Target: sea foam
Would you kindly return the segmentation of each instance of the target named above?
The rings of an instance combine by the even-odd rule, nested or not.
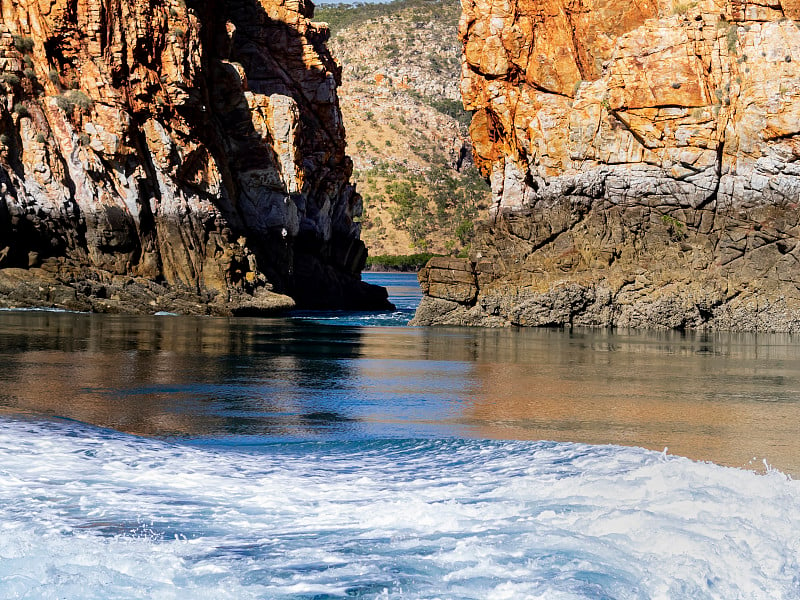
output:
[[[0,419],[0,595],[4,598],[473,598],[800,599],[800,484],[776,471],[759,474],[633,448],[545,442],[505,442],[470,440],[381,441],[268,444],[247,450],[201,447],[140,438],[69,422]]]

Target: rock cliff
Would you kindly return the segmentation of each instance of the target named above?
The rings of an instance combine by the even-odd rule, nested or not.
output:
[[[477,163],[493,186],[491,221],[480,232],[470,260],[433,262],[419,275],[427,295],[414,322],[484,325],[537,325],[642,326],[744,330],[800,331],[800,227],[800,3],[792,0],[759,3],[728,0],[613,2],[605,0],[464,0],[459,34],[463,43],[462,92],[466,108],[475,111],[471,131]]]
[[[386,291],[359,281],[367,250],[359,239],[360,197],[349,180],[353,165],[345,153],[345,139],[336,91],[341,71],[326,49],[327,27],[310,21],[314,5],[303,0],[51,0],[0,0],[0,306],[40,305],[109,312],[264,313],[292,306],[387,308]]]

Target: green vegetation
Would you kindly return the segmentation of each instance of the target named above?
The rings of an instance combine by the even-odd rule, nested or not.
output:
[[[426,103],[436,110],[455,119],[464,126],[469,126],[472,118],[472,113],[464,110],[463,105],[460,101],[451,100],[447,98],[437,99],[429,98],[425,98]]]
[[[71,90],[63,94],[56,97],[56,102],[59,107],[66,112],[71,112],[76,107],[83,111],[90,109],[92,105],[92,101],[90,97],[83,92],[78,90]]]
[[[457,237],[458,237],[462,244],[466,245],[471,238],[474,230],[474,224],[472,220],[464,220],[456,226],[455,233]]]
[[[733,55],[737,55],[737,47],[739,39],[738,26],[736,22],[729,21],[722,17],[716,24],[716,29],[726,29],[725,35],[727,48],[728,52]]]
[[[432,244],[434,237],[447,240],[445,246],[448,251],[453,253],[468,247],[472,239],[475,222],[488,206],[489,186],[474,167],[465,168],[460,173],[448,167],[443,160],[434,158],[434,165],[422,173],[413,173],[401,165],[394,165],[384,162],[369,170],[360,174],[366,185],[363,192],[368,200],[385,200],[394,226],[409,233],[413,246],[424,251]],[[365,228],[382,227],[368,218],[365,221]]]
[[[459,156],[455,140],[464,139],[472,117],[454,93],[452,82],[457,81],[460,71],[460,48],[456,32],[461,10],[459,0],[396,0],[382,4],[346,4],[318,6],[314,19],[329,22],[332,34],[331,45],[344,67],[342,102],[349,138],[349,149],[358,167],[353,177],[364,200],[364,212],[361,218],[362,238],[378,253],[391,255],[435,252],[454,255],[467,252],[474,236],[475,224],[489,205],[490,188],[465,156]],[[382,105],[375,100],[376,87],[380,89]]]
[[[315,20],[328,22],[332,35],[343,29],[355,26],[371,20],[379,19],[385,17],[394,17],[400,11],[410,11],[412,21],[421,24],[432,18],[440,19],[444,16],[451,25],[457,25],[460,13],[460,4],[452,0],[395,0],[391,2],[377,3],[332,4],[317,7],[314,16]]]
[[[675,5],[673,10],[673,14],[680,15],[684,15],[690,10],[694,8],[698,5],[698,1],[692,1],[690,2],[682,2]]]
[[[32,51],[34,47],[34,41],[31,37],[18,35],[13,35],[13,42],[14,46],[19,52],[28,53]]]
[[[732,54],[736,54],[737,47],[738,41],[738,27],[735,23],[731,23],[727,31],[726,35],[727,47],[728,51]]]
[[[391,42],[383,48],[386,53],[387,58],[395,58],[399,56],[400,48],[396,43]]]
[[[444,98],[437,98],[424,95],[412,89],[408,89],[406,94],[420,101],[441,113],[454,119],[466,127],[470,125],[472,117],[472,113],[464,109],[461,101]]]
[[[661,218],[662,222],[667,228],[671,240],[676,241],[681,241],[687,237],[686,229],[686,225],[673,216],[664,214]]]
[[[419,253],[410,255],[396,255],[398,256],[386,255],[370,256],[367,258],[366,267],[371,270],[388,270],[411,271],[416,271],[422,268],[432,257],[441,255],[429,253]]]
[[[0,77],[0,81],[5,84],[12,87],[15,87],[21,84],[21,79],[17,75],[13,74],[7,74]]]
[[[25,104],[20,102],[20,103],[15,104],[13,108],[13,112],[21,118],[27,117],[31,116]]]

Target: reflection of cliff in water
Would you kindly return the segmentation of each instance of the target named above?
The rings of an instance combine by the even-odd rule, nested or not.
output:
[[[263,439],[351,439],[471,436],[486,438],[534,439],[634,445],[736,466],[765,457],[772,465],[793,474],[800,473],[796,423],[800,422],[800,346],[788,335],[645,333],[614,334],[604,331],[523,330],[328,326],[304,320],[115,316],[0,312],[0,406],[9,412],[58,415],[138,434],[185,437],[251,437]]]
[[[301,331],[292,321],[177,317],[131,317],[35,312],[0,312],[0,355],[6,367],[0,372],[0,405],[11,410],[61,416],[137,434],[152,435],[252,435],[289,436],[354,427],[355,420],[318,402],[319,390],[332,392],[348,378],[352,360],[360,351],[359,331],[304,324]]]
[[[800,346],[791,335],[655,332],[612,334],[605,331],[435,329],[428,334],[423,345],[428,359],[472,362],[470,398],[464,404],[463,421],[477,437],[570,441],[644,446],[658,451],[668,446],[670,453],[742,467],[757,457],[756,467],[765,456],[773,466],[795,473],[800,472],[800,460],[797,455],[796,423],[800,422],[800,372]]]

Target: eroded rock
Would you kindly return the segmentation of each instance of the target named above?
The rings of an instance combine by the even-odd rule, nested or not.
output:
[[[460,322],[464,324],[570,325],[800,331],[800,271],[798,267],[800,176],[800,32],[794,3],[744,4],[727,0],[701,0],[697,2],[611,3],[598,0],[464,1],[460,32],[464,47],[462,91],[466,107],[475,111],[471,129],[477,162],[492,185],[494,200],[489,222],[479,234],[470,263],[479,285],[474,302],[447,297],[459,305],[437,315],[427,300],[415,323]]]
[[[361,213],[361,199],[349,179],[351,173],[336,92],[340,70],[326,49],[327,28],[310,20],[314,6],[301,0],[169,1],[26,2],[13,0],[0,3],[0,288],[23,276],[7,269],[32,269],[22,278],[42,277],[43,289],[69,287],[73,292],[21,294],[22,284],[2,296],[1,305],[42,305],[122,312],[266,313],[292,306],[386,308],[386,292],[359,281],[366,253],[355,216]]]

